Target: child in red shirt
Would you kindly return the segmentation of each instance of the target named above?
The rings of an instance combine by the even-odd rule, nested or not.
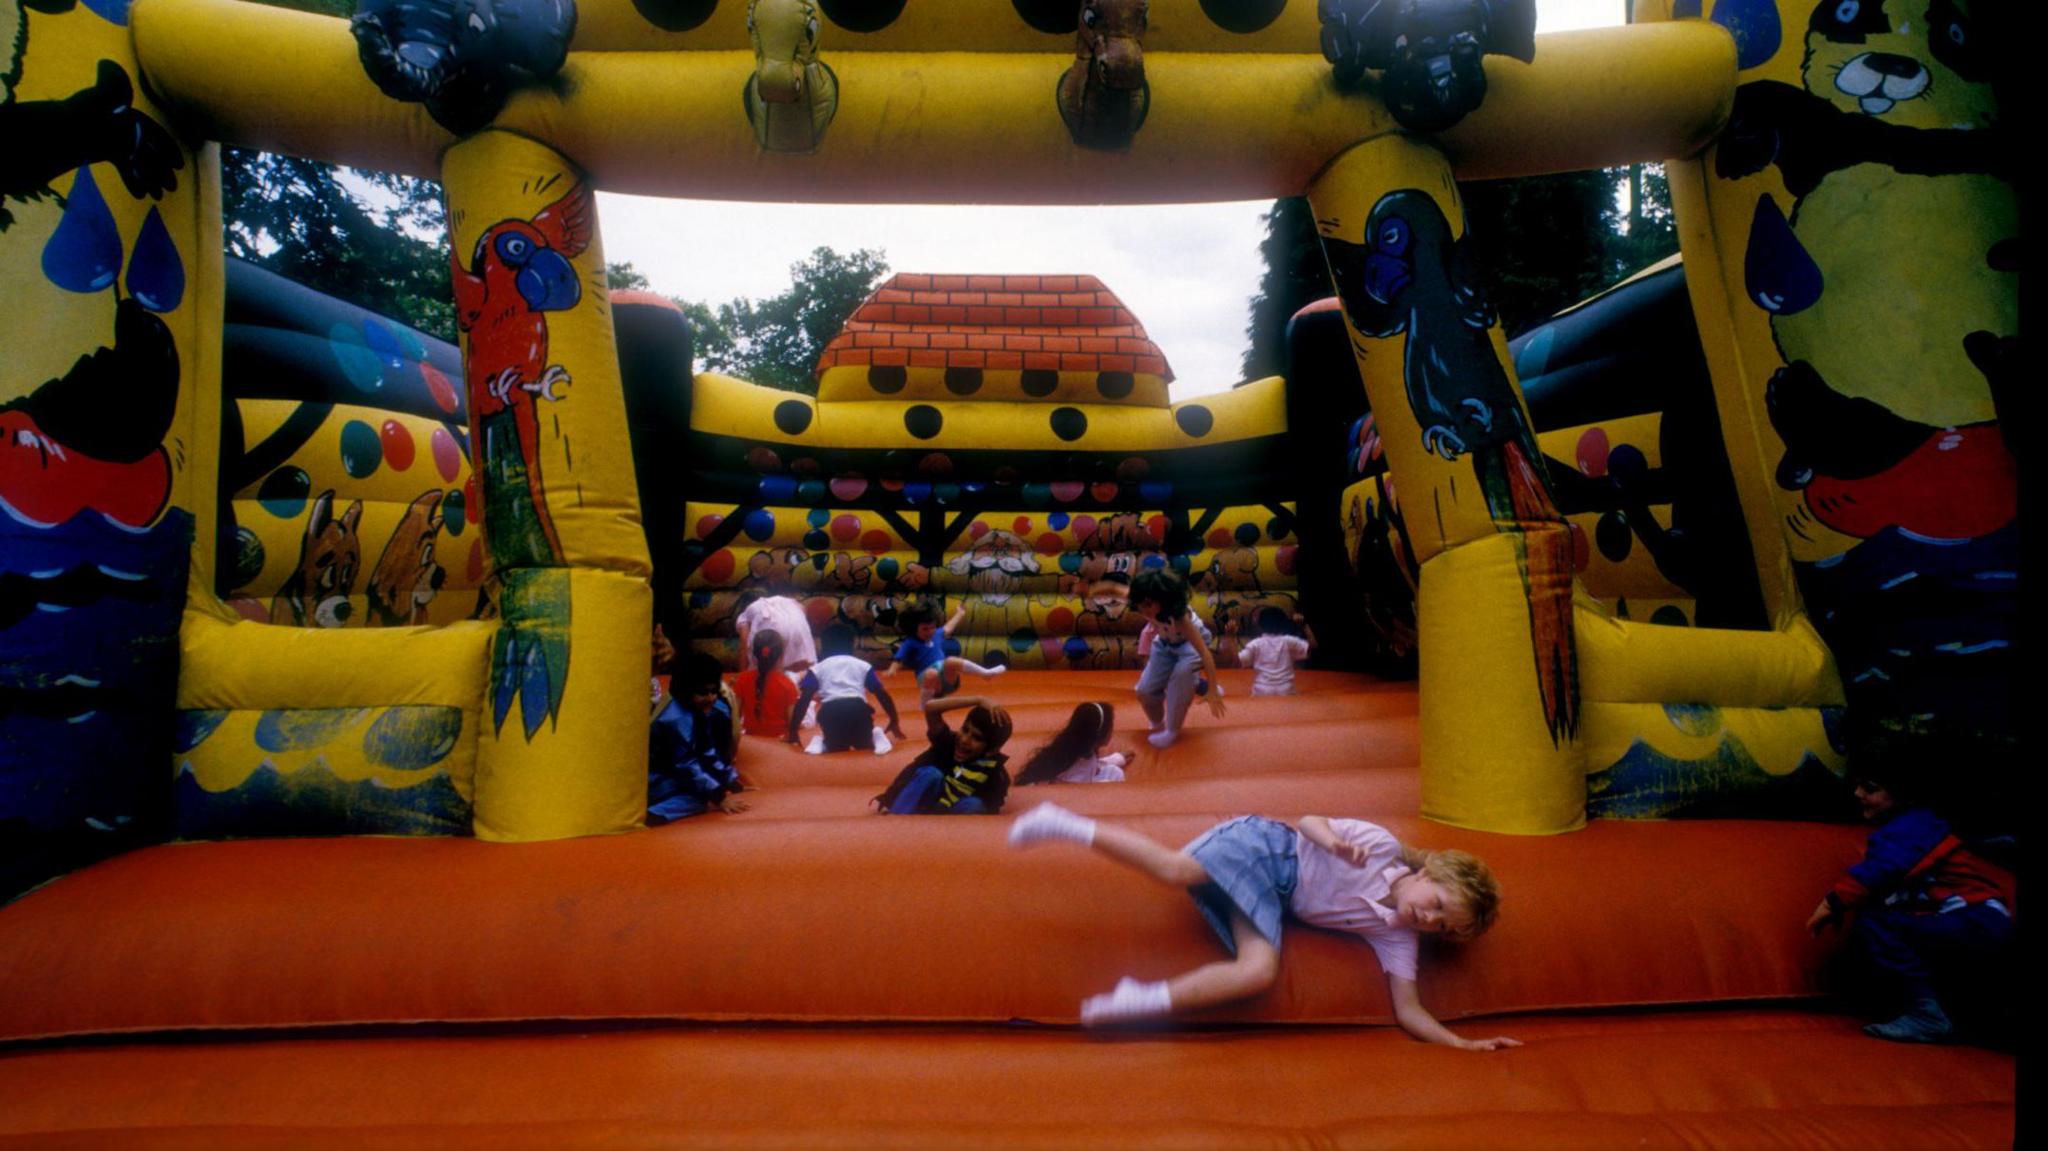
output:
[[[746,734],[781,737],[788,728],[790,716],[798,697],[797,688],[781,667],[786,642],[779,632],[771,629],[761,629],[749,637],[754,666],[736,677],[734,688],[740,700],[742,725]]]

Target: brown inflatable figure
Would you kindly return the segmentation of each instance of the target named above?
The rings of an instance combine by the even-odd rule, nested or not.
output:
[[[1082,0],[1076,43],[1076,58],[1057,86],[1059,112],[1077,146],[1106,150],[1128,149],[1149,110],[1149,87],[1145,79],[1142,40],[1148,23],[1148,0]]]

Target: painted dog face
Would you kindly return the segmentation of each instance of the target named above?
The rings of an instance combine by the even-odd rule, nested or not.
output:
[[[297,567],[273,599],[270,622],[292,626],[344,627],[353,611],[350,600],[361,558],[361,543],[356,529],[362,512],[362,501],[354,501],[340,518],[333,517],[334,491],[325,491],[313,502]]]
[[[967,577],[970,588],[987,602],[998,604],[1006,603],[1011,595],[1022,589],[1024,575],[1037,575],[1041,570],[1037,557],[1025,542],[1013,533],[1001,530],[993,530],[984,534],[970,550],[953,558],[947,566],[954,574]]]
[[[1806,89],[1844,110],[1916,128],[1967,128],[1988,126],[1993,120],[1988,94],[1989,50],[1982,27],[1971,18],[1969,0],[1821,0],[1809,19],[1804,77]]]
[[[445,581],[446,571],[435,559],[434,542],[444,523],[440,508],[444,495],[438,488],[416,498],[393,533],[366,584],[372,625],[397,626],[428,623],[426,609]]]

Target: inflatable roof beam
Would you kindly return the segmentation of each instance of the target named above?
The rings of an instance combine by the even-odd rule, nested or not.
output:
[[[1076,148],[1050,94],[1074,58],[1071,38],[1054,39],[1043,51],[964,52],[827,50],[841,94],[832,130],[810,157],[764,157],[737,93],[755,64],[745,40],[712,51],[572,53],[555,85],[520,88],[493,124],[575,157],[607,192],[760,201],[1061,204],[1196,202],[1295,196],[1331,159],[1362,140],[1397,130],[1372,97],[1337,93],[1311,28],[1284,54],[1173,50],[1176,37],[1163,26],[1148,36],[1145,68],[1153,99],[1144,128],[1127,151],[1105,153]],[[197,131],[223,141],[330,161],[433,176],[437,155],[454,141],[423,109],[384,97],[363,73],[345,21],[227,0],[139,0],[132,15],[139,56],[150,85]],[[1534,65],[1492,57],[1487,104],[1439,139],[1462,179],[1507,177],[1696,154],[1725,123],[1734,86],[1734,44],[1718,26],[1692,23],[1561,33],[1542,37]],[[919,4],[905,13],[954,9],[955,5]]]
[[[1505,833],[1555,833],[1580,827],[1587,811],[1588,740],[1602,750],[1607,789],[1639,811],[1684,785],[1653,777],[1675,761],[1700,764],[1702,787],[1754,770],[1789,774],[1812,759],[1840,773],[1819,708],[1841,702],[1830,655],[1809,627],[1767,633],[1663,628],[1614,621],[1577,593],[1574,537],[1556,507],[1502,332],[1484,299],[1448,161],[1424,142],[1388,136],[1341,156],[1307,193],[1422,572],[1418,601],[1423,815],[1451,824]],[[1680,722],[1648,705],[1742,709],[1746,760],[1687,745],[1654,758],[1656,736]]]
[[[640,824],[645,804],[645,696],[621,689],[645,676],[652,624],[649,553],[642,528],[593,190],[585,175],[561,154],[529,139],[494,130],[468,138],[445,156],[458,328],[462,331],[471,426],[491,561],[502,582],[501,623],[493,642],[477,765],[475,831],[483,839],[524,840],[628,830]]]

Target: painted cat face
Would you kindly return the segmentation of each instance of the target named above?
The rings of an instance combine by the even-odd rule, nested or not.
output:
[[[1973,128],[1989,126],[1994,116],[1989,82],[1989,49],[1982,28],[1972,20],[1969,0],[1821,0],[1809,19],[1804,77],[1806,88],[1839,108],[1916,128]]]

